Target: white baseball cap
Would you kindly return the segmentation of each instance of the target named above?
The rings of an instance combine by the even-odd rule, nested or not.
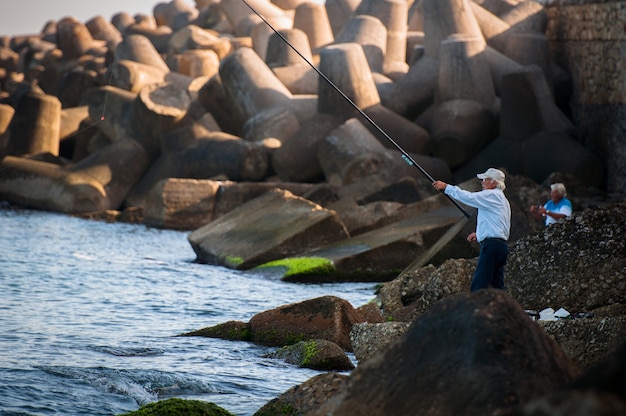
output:
[[[488,170],[483,173],[477,175],[478,179],[483,179],[490,178],[495,180],[499,182],[504,182],[505,180],[505,174],[500,170],[493,168],[489,168]]]

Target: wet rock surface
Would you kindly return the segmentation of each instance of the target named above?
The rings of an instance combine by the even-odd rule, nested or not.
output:
[[[354,365],[347,356],[342,348],[333,342],[325,340],[310,340],[308,341],[301,341],[295,344],[281,348],[275,352],[265,355],[264,358],[283,359],[286,363],[321,371],[346,371],[354,369]]]

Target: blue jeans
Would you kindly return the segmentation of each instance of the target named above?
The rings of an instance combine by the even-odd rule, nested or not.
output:
[[[506,263],[509,251],[507,241],[500,239],[486,238],[480,244],[480,251],[477,266],[471,284],[471,292],[481,289],[491,287],[500,289],[504,289],[504,267]]]

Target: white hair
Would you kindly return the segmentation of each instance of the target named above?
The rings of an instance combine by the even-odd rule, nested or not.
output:
[[[551,185],[551,190],[555,190],[562,196],[566,196],[567,193],[566,190],[565,186],[561,183],[555,183]]]
[[[505,182],[503,181],[495,180],[494,178],[494,180],[497,184],[497,186],[496,187],[502,191],[504,191],[506,188]]]

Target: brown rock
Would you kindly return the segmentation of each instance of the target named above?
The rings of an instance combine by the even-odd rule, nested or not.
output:
[[[505,75],[502,79],[500,130],[500,136],[513,140],[523,141],[541,131],[572,133],[574,128],[573,124],[556,105],[551,92],[550,87],[541,68],[535,65],[530,65]]]
[[[365,126],[380,140],[383,145],[390,149],[396,150],[398,148],[390,142],[389,137],[398,145],[407,152],[422,155],[429,155],[431,151],[431,138],[428,132],[423,128],[417,124],[399,115],[381,104],[377,104],[364,109],[365,114],[379,127],[377,128],[371,123],[362,121]],[[363,117],[359,115],[358,117],[361,121]]]
[[[357,310],[364,318],[366,322],[371,323],[380,323],[384,322],[384,318],[382,313],[380,309],[377,304],[373,302],[370,302],[357,308]]]
[[[242,135],[242,126],[247,121],[248,117],[244,114],[243,110],[226,90],[219,76],[213,76],[198,92],[198,100],[206,110],[211,113],[223,131],[227,132],[234,135]]]
[[[306,195],[317,189],[321,185],[304,183],[282,182],[267,182],[221,181],[221,187],[214,212],[214,218],[217,218],[228,213],[234,209],[251,200],[273,189],[278,188],[288,191],[295,195],[303,197],[311,201],[316,202]]]
[[[103,55],[104,48],[101,41],[95,41],[85,25],[72,17],[65,17],[58,22],[57,27],[57,31],[59,48],[63,51],[64,58],[68,60],[72,59],[76,59],[88,53],[94,53],[98,47]]]
[[[331,43],[334,38],[330,25],[329,18],[325,5],[308,1],[303,1],[295,10],[293,27],[299,29],[306,33],[312,52],[318,52],[319,48]]]
[[[317,157],[327,182],[332,185],[339,186],[346,184],[346,180],[349,164],[354,161],[357,157],[371,153],[382,152],[385,148],[377,139],[360,121],[355,118],[351,118],[327,134],[319,143],[317,147]]]
[[[302,340],[321,339],[334,342],[346,351],[352,351],[349,334],[354,323],[363,322],[364,318],[359,314],[349,302],[333,296],[324,296],[318,298],[297,303],[286,305],[254,315],[248,323],[252,336],[253,341],[263,344],[279,346],[293,344]]]
[[[336,44],[324,47],[320,52],[320,61],[319,68],[345,96],[349,98],[352,104],[340,96],[336,89],[327,83],[320,83],[318,94],[318,112],[335,115],[345,120],[353,117],[359,113],[354,106],[361,108],[368,108],[380,103],[380,98],[369,67],[365,54],[361,45],[354,43],[346,43],[344,44]]]
[[[132,132],[133,128],[129,121],[129,117],[138,94],[120,88],[109,86],[104,86],[91,91],[88,101],[89,114],[90,118],[94,123],[98,123],[98,129],[111,141],[116,141],[126,137],[133,137]]]
[[[254,414],[254,416],[275,416],[279,414],[292,415],[307,415],[316,410],[334,395],[347,379],[346,375],[331,372],[318,375],[301,384],[294,386],[276,398],[267,403]]]
[[[405,336],[385,353],[372,358],[356,368],[334,397],[312,415],[365,415],[414,414],[416,409],[425,414],[450,415],[483,415],[506,410],[564,386],[579,376],[579,371],[555,342],[529,318],[521,307],[503,290],[488,289],[469,294],[459,294],[438,303],[412,324]]]
[[[517,408],[510,412],[510,416],[538,416],[542,415],[559,416],[584,416],[591,415],[620,416],[626,414],[626,391],[622,382],[626,374],[626,366],[624,360],[626,356],[626,343],[622,345],[595,367],[589,370],[573,383],[569,385],[567,389],[546,395]]]
[[[122,35],[118,29],[110,22],[100,15],[98,15],[86,22],[85,25],[94,39],[97,40],[105,41],[109,48],[115,48],[123,39]]]
[[[543,182],[552,172],[559,172],[572,175],[590,186],[600,186],[604,178],[604,167],[599,158],[587,149],[571,136],[562,133],[546,132],[540,132],[528,138],[524,143],[522,150],[522,156],[523,174],[537,182]]]
[[[189,332],[179,335],[182,336],[198,336],[231,340],[236,341],[251,341],[251,335],[247,323],[239,321],[229,321],[224,323],[194,331]]]
[[[126,32],[124,39],[118,46],[116,50],[117,59],[122,60],[126,59],[157,68],[163,71],[164,73],[169,72],[169,68],[149,38],[141,34],[135,34]]]
[[[469,4],[471,0],[447,0],[443,1],[433,0],[423,0],[424,29],[425,35],[425,52],[427,56],[439,57],[440,47],[441,43],[451,35],[458,34],[466,35],[480,39],[484,39],[479,26]]]
[[[0,158],[4,157],[6,153],[6,149],[9,139],[9,127],[12,119],[15,113],[15,109],[11,106],[7,104],[0,104]]]
[[[396,81],[380,91],[381,102],[384,106],[409,119],[414,119],[420,114],[424,112],[433,102],[437,83],[439,67],[439,60],[432,57],[424,56],[409,68],[408,72]]]
[[[271,107],[282,107],[289,106],[292,94],[276,77],[263,60],[250,48],[243,47],[236,50],[224,58],[220,64],[219,74],[226,90],[246,119],[258,113]]]
[[[478,102],[473,100],[454,99],[442,102],[435,105],[432,109],[432,114],[429,123],[432,142],[433,154],[447,162],[448,166],[455,168],[467,162],[493,138],[497,131],[497,119],[492,112]]]

